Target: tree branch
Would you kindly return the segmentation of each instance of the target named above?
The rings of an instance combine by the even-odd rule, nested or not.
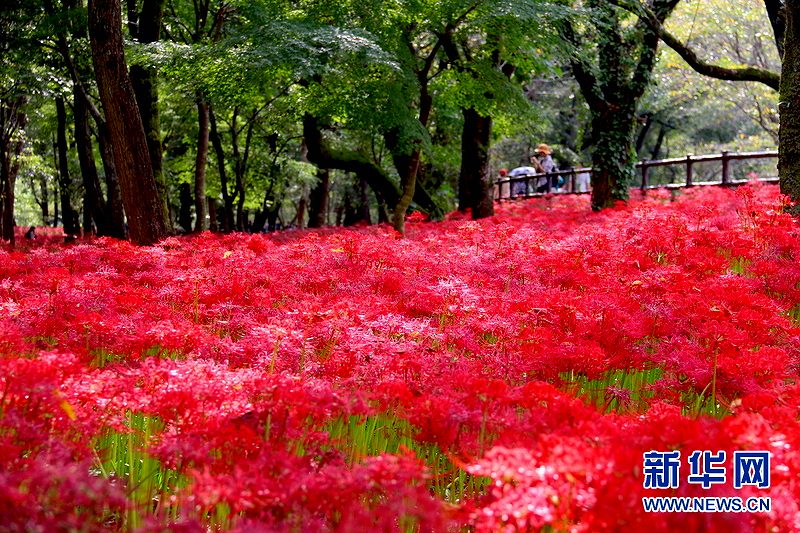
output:
[[[701,74],[713,78],[730,81],[752,81],[764,84],[776,91],[779,91],[780,74],[767,70],[753,67],[728,68],[709,63],[697,57],[696,53],[680,41],[665,29],[661,27],[658,31],[662,41],[679,54],[692,69]]]
[[[384,170],[364,156],[354,151],[336,150],[325,143],[318,120],[310,114],[305,114],[303,121],[303,130],[305,142],[308,149],[307,157],[310,162],[321,168],[337,169],[356,174],[359,178],[363,178],[376,193],[380,194],[390,206],[396,205],[400,197],[400,192],[395,184]],[[414,194],[414,202],[434,218],[442,217],[442,210],[422,187],[416,186]]]
[[[692,69],[701,74],[712,78],[730,81],[751,81],[763,83],[778,92],[781,74],[755,67],[748,67],[728,68],[713,64],[700,59],[694,51],[666,30],[656,14],[644,4],[639,3],[632,5],[624,1],[616,0],[610,0],[615,4],[639,15],[651,28],[657,32],[662,41],[679,54]]]
[[[592,70],[591,66],[574,52],[570,57],[570,64],[575,78],[585,99],[590,107],[594,109],[599,107],[603,104],[604,99],[599,87],[597,79]],[[572,24],[569,20],[565,20],[557,26],[559,33],[564,40],[571,45],[574,51],[580,49],[580,43],[579,43]]]

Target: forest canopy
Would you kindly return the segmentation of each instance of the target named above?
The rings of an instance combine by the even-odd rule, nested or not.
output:
[[[539,143],[550,145],[557,168],[592,166],[592,206],[599,210],[627,197],[636,162],[695,154],[775,149],[782,125],[782,187],[792,198],[792,116],[779,117],[777,78],[794,57],[791,34],[775,23],[793,21],[780,2],[750,0],[733,4],[714,0],[585,1],[504,0],[289,2],[282,1],[152,0],[8,0],[0,8],[0,111],[4,239],[13,239],[13,226],[62,225],[66,235],[91,234],[125,237],[146,245],[177,231],[271,231],[277,228],[391,222],[402,234],[406,215],[416,210],[435,220],[456,207],[480,218],[493,214],[493,182],[500,170],[526,166]],[[680,178],[672,168],[650,175],[652,183],[670,183]],[[740,167],[741,174],[776,175],[768,164]],[[794,78],[784,75],[782,91],[791,99]]]

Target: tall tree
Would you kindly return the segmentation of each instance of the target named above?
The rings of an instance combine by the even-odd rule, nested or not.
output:
[[[169,230],[152,167],[144,129],[125,60],[122,33],[121,7],[118,0],[90,0],[88,7],[88,26],[94,67],[101,100],[107,121],[124,205],[128,221],[130,238],[134,243],[147,245],[154,243],[168,235]]]
[[[80,16],[84,9],[82,0],[62,0],[60,12],[53,0],[45,0],[42,5],[51,22],[52,30],[47,32],[48,38],[52,38],[73,86],[73,105],[75,124],[75,140],[84,186],[84,224],[88,229],[94,221],[98,235],[125,238],[124,213],[109,132],[105,119],[90,95],[90,86],[86,83],[91,77],[90,60],[77,51],[81,49],[80,41],[88,37],[84,17]],[[91,138],[91,128],[88,122],[89,116],[93,120],[105,177],[107,199],[102,196]]]
[[[630,24],[628,12],[604,0],[587,0],[588,19],[584,33],[579,33],[577,25],[568,20],[561,24],[561,35],[573,50],[570,59],[573,74],[589,107],[591,115],[592,155],[592,208],[598,210],[612,206],[618,201],[627,201],[629,186],[633,179],[635,158],[634,137],[637,104],[649,85],[655,63],[659,35],[641,16]],[[652,0],[652,10],[658,21],[663,22],[680,0]]]
[[[457,43],[452,31],[446,31],[442,36],[444,49],[449,60],[470,82],[464,84],[476,86],[471,91],[477,90],[479,94],[469,94],[469,89],[465,90],[467,104],[461,107],[463,122],[461,137],[461,162],[458,181],[458,209],[462,211],[470,210],[473,220],[494,215],[494,200],[493,179],[489,167],[489,152],[493,121],[491,111],[494,105],[495,94],[514,72],[514,65],[500,59],[500,38],[495,34],[496,28],[487,37],[475,40],[463,37]],[[475,32],[475,28],[469,28],[470,32]],[[472,44],[476,40],[478,44]]]
[[[0,93],[0,233],[3,239],[10,241],[13,245],[15,241],[14,229],[15,225],[14,211],[15,205],[15,185],[20,163],[19,158],[24,146],[24,142],[21,133],[24,129],[27,122],[27,116],[23,109],[27,99],[23,96],[13,95],[13,91],[9,91],[8,96]]]
[[[664,28],[662,19],[647,5],[637,4],[631,9],[639,13],[658,34],[662,40],[672,48],[698,73],[714,78],[735,81],[757,81],[779,91],[779,155],[778,170],[781,192],[789,197],[794,204],[788,210],[796,215],[800,215],[800,153],[800,6],[797,1],[763,0],[769,18],[777,48],[782,60],[780,73],[754,66],[736,67],[722,66],[700,59],[695,51],[674,36]]]
[[[206,196],[206,174],[209,146],[209,133],[210,111],[209,106],[202,92],[198,91],[196,97],[196,105],[198,113],[198,131],[194,175],[195,212],[196,216],[195,226],[194,231],[201,232],[207,229],[206,220],[208,216],[208,202]]]
[[[69,171],[68,145],[67,134],[67,121],[66,108],[63,97],[59,96],[55,99],[57,115],[57,137],[56,141],[58,156],[58,178],[61,210],[63,222],[64,232],[66,236],[76,236],[79,232],[77,214],[72,205],[72,192],[73,186]]]
[[[785,3],[785,38],[783,48],[782,69],[779,104],[780,121],[779,140],[779,172],[781,192],[789,196],[794,204],[789,210],[795,215],[800,215],[800,3],[790,0]]]
[[[310,193],[309,198],[309,215],[308,228],[319,228],[325,226],[327,219],[329,204],[330,174],[330,169],[320,168],[317,173],[318,181]]]
[[[130,66],[130,76],[146,135],[151,164],[165,212],[165,218],[170,225],[170,220],[167,189],[163,170],[161,130],[160,125],[158,85],[157,75],[155,67],[136,64]],[[141,44],[150,44],[160,41],[162,22],[164,12],[165,0],[143,0],[141,11],[137,13],[135,9],[136,2],[128,0],[128,26],[134,39]]]
[[[14,244],[15,208],[15,185],[20,166],[20,157],[25,146],[25,130],[28,120],[26,108],[32,89],[29,83],[31,76],[30,62],[32,56],[36,53],[35,40],[30,37],[34,13],[38,6],[24,0],[7,0],[0,3],[0,238],[7,240]]]

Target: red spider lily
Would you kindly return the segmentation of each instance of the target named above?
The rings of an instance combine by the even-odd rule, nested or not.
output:
[[[24,249],[0,253],[0,509],[29,508],[20,529],[129,527],[120,517],[136,511],[142,529],[324,531],[472,528],[477,531],[552,528],[562,531],[791,530],[800,528],[799,386],[800,340],[800,231],[773,186],[749,185],[736,190],[696,188],[674,202],[668,194],[650,194],[603,213],[590,213],[587,198],[560,196],[499,204],[496,217],[475,222],[456,212],[440,224],[409,219],[405,240],[385,226],[248,236],[203,234],[170,239],[142,249],[108,238],[67,246],[41,239]],[[643,511],[642,454],[650,450],[768,450],[772,455],[772,487],[762,492],[746,486],[737,495],[773,497],[772,513],[652,515]],[[165,480],[158,491],[137,501],[129,465],[104,473],[105,443],[111,436],[126,444],[128,456],[156,461]],[[728,485],[704,491],[690,485],[655,495],[734,495]]]

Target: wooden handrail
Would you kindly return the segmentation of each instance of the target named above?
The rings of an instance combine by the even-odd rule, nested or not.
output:
[[[650,185],[648,168],[665,166],[686,165],[686,179],[685,184],[669,184],[669,188],[691,187],[697,185],[731,185],[744,183],[740,180],[731,180],[729,162],[743,160],[777,158],[778,150],[767,150],[751,152],[726,152],[696,156],[691,154],[681,158],[673,158],[658,160],[645,160],[635,163],[635,167],[641,171],[641,177],[640,188],[644,190],[667,186],[665,185]],[[519,196],[530,197],[552,192],[552,178],[562,176],[571,176],[571,189],[563,193],[575,193],[576,175],[584,173],[590,173],[594,170],[590,167],[579,167],[542,174],[527,174],[501,178],[495,181],[496,191],[495,195],[496,199],[504,199]],[[722,165],[721,182],[694,182],[694,164],[720,161]],[[531,181],[547,177],[546,193],[535,192],[536,186],[534,181],[534,193],[530,189]],[[526,183],[525,194],[514,194],[514,185],[522,182]],[[762,178],[761,181],[775,181],[775,177]],[[503,187],[508,184],[507,196],[503,194]]]

